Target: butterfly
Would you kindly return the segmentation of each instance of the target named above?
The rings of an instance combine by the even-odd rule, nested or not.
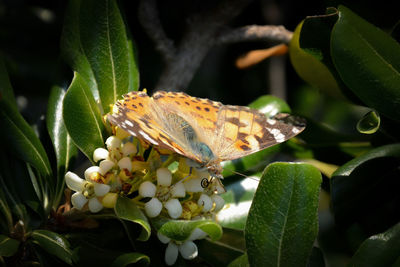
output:
[[[220,162],[237,159],[285,141],[303,131],[305,127],[304,120],[285,114],[279,114],[272,118],[268,118],[258,110],[243,106],[223,105],[222,103],[203,98],[192,97],[182,92],[174,92],[158,91],[151,97],[144,91],[135,91],[124,95],[124,99],[116,102],[118,111],[108,116],[110,122],[138,138],[161,148],[171,150],[192,160],[207,168],[214,177],[221,177],[222,168]]]

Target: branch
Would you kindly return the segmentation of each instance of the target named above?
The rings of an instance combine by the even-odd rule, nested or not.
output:
[[[139,5],[138,16],[140,22],[150,38],[154,41],[156,45],[156,49],[160,52],[166,61],[171,60],[175,55],[176,49],[173,40],[169,39],[166,34],[163,28],[160,20],[156,2],[155,0],[142,0]]]
[[[240,28],[227,31],[223,33],[217,38],[216,42],[219,44],[223,44],[236,42],[261,40],[274,41],[282,43],[289,43],[292,37],[293,33],[287,30],[283,26],[263,25],[264,26],[258,25],[249,25]]]

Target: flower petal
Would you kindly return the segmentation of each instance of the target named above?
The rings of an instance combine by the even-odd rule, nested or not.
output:
[[[92,213],[96,213],[102,210],[103,208],[103,206],[99,200],[95,197],[90,199],[89,198],[89,202],[88,205],[89,209]]]
[[[187,192],[203,192],[204,190],[204,189],[201,184],[202,179],[198,178],[193,178],[195,179],[188,179],[188,180],[184,182],[184,186]]]
[[[182,184],[184,183],[176,183],[171,189],[172,195],[173,197],[177,197],[177,198],[181,197],[185,197],[186,194],[184,185]]]
[[[99,160],[103,160],[107,158],[109,155],[109,151],[103,148],[99,148],[95,149],[95,150],[93,154],[93,158],[94,162],[98,162]]]
[[[186,242],[179,246],[179,251],[184,259],[190,260],[195,258],[198,254],[198,250],[196,245],[194,242],[190,241],[186,241]]]
[[[71,197],[71,202],[73,206],[79,210],[81,210],[83,207],[88,201],[88,200],[82,193],[78,192],[75,192]]]
[[[130,158],[129,157],[126,157],[122,158],[122,159],[118,161],[118,165],[120,169],[126,169],[130,172],[132,169],[132,163]]]
[[[198,228],[195,228],[194,232],[193,230],[192,232],[188,239],[188,240],[192,240],[193,242],[193,240],[204,239],[207,235],[207,233],[202,230]]]
[[[107,184],[93,183],[94,185],[94,189],[95,195],[100,197],[105,195],[109,192],[111,187],[108,185]]]
[[[223,198],[221,196],[217,195],[216,196],[215,194],[211,196],[212,201],[215,203],[215,207],[214,211],[217,212],[223,208],[225,204],[225,202]]]
[[[199,198],[198,202],[197,202],[199,206],[203,206],[203,212],[207,212],[211,210],[212,206],[213,203],[211,199],[208,195],[202,194]]]
[[[115,165],[116,164],[112,161],[107,159],[102,161],[101,161],[99,165],[99,173],[104,176],[107,172],[111,170]]]
[[[90,177],[91,177],[92,174],[96,172],[99,173],[100,173],[100,167],[96,166],[92,166],[85,170],[85,171],[84,175],[86,180],[88,181],[92,181]]]
[[[170,242],[171,240],[170,238],[164,235],[159,232],[157,232],[157,236],[160,241],[164,244],[166,244]]]
[[[121,144],[121,139],[120,139],[115,136],[111,136],[107,138],[106,142],[105,142],[108,149],[111,149],[120,148]]]
[[[167,247],[165,253],[165,263],[170,266],[174,264],[176,262],[178,255],[178,247],[175,243],[171,242],[170,242]]]
[[[86,185],[86,181],[79,177],[79,176],[72,172],[67,172],[65,175],[65,181],[68,187],[69,188],[74,191],[81,192],[84,188],[85,183]]]
[[[167,210],[168,210],[168,214],[169,214],[171,218],[176,219],[180,217],[182,213],[182,207],[178,199],[169,199],[164,205]]]
[[[163,186],[170,186],[171,184],[172,179],[172,175],[168,168],[158,168],[156,174],[157,172],[157,184]]]
[[[153,198],[145,204],[145,211],[148,216],[148,217],[152,218],[155,217],[159,215],[162,209],[162,204],[157,198]]]
[[[156,187],[152,182],[146,181],[142,183],[139,188],[139,195],[143,197],[154,197],[156,192]]]
[[[136,154],[137,153],[137,149],[135,145],[131,142],[126,142],[128,143],[123,144],[122,150],[123,156],[128,156],[132,154]]]

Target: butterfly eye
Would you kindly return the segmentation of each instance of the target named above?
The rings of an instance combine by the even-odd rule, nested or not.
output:
[[[210,182],[207,178],[203,178],[201,181],[201,184],[202,188],[207,188],[209,186]]]

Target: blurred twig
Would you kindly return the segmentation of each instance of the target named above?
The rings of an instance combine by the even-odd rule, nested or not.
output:
[[[286,43],[290,41],[292,33],[288,31],[282,26],[268,26],[252,25],[239,28],[227,30],[227,23],[239,14],[252,0],[225,0],[217,4],[214,8],[202,13],[197,14],[189,19],[185,33],[179,44],[175,45],[173,41],[169,39],[163,29],[159,16],[156,0],[142,0],[139,7],[139,18],[142,25],[150,37],[156,43],[156,48],[163,56],[165,63],[165,67],[155,89],[160,89],[172,91],[184,91],[189,84],[202,61],[210,49],[215,45],[235,42],[261,40],[269,40]]]

